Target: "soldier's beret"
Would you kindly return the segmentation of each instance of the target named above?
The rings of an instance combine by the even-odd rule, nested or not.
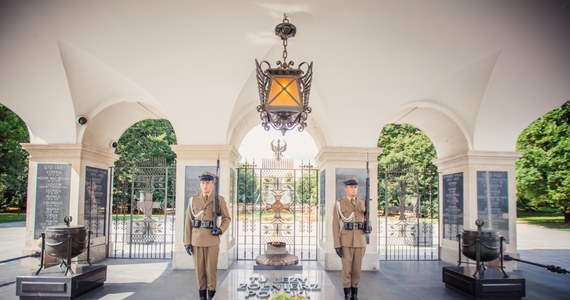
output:
[[[342,182],[347,186],[351,186],[358,185],[358,181],[357,180],[353,178],[354,179],[349,179]]]
[[[209,172],[205,172],[199,176],[199,180],[202,181],[213,181],[215,177],[215,175]]]

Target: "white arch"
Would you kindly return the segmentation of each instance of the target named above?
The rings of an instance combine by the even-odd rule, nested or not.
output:
[[[229,132],[229,143],[239,149],[239,148],[245,137],[255,126],[260,126],[261,122],[258,111],[252,110],[248,110],[244,115],[239,118],[235,127],[234,125],[233,131]],[[314,119],[309,117],[308,124],[305,130],[311,137],[314,141],[318,149],[319,149],[327,145],[324,136],[324,132],[320,129],[318,125],[318,121]],[[292,132],[287,132],[286,134],[295,134],[298,129],[293,129]]]
[[[427,101],[415,101],[407,104],[401,107],[391,120],[391,123],[402,124],[407,123],[415,126],[423,131],[433,143],[439,158],[451,156],[472,149],[472,143],[465,126],[456,115],[444,107]]]

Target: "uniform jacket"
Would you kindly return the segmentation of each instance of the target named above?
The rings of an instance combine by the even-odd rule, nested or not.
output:
[[[340,211],[347,219],[354,211],[354,220],[351,222],[364,222],[365,203],[364,200],[356,199],[356,203],[354,207],[348,198],[344,197],[336,202],[333,211],[333,219],[332,226],[333,232],[334,248],[345,247],[366,247],[366,239],[363,230],[346,230],[341,227],[343,223],[338,211],[338,207],[340,207]]]
[[[203,196],[198,194],[191,197],[186,211],[185,220],[184,243],[185,245],[190,244],[193,246],[204,247],[219,245],[220,241],[220,237],[211,235],[211,229],[207,228],[192,228],[193,215],[190,211],[191,209],[196,215],[203,211],[203,214],[198,219],[202,221],[213,221],[213,213],[212,209],[213,205],[213,196],[210,196],[207,202],[205,202]],[[218,196],[219,202],[219,211],[221,215],[221,224],[218,218],[217,224],[223,233],[225,233],[230,223],[231,219],[225,200],[223,196]]]

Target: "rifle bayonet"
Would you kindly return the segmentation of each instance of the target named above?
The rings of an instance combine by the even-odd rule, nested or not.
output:
[[[214,196],[212,208],[213,214],[213,218],[212,223],[213,221],[213,227],[212,232],[219,230],[218,226],[217,221],[219,214],[218,215],[219,207],[219,198],[218,200],[219,194],[219,179],[220,161],[218,156],[215,178],[215,181]]]
[[[370,233],[372,232],[372,228],[370,224],[370,185],[369,168],[368,155],[367,153],[366,167],[366,171],[367,175],[366,180],[366,184],[365,215],[365,227],[364,234],[365,232],[366,243],[369,244],[370,242]]]

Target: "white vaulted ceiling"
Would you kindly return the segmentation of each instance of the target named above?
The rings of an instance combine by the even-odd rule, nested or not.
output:
[[[513,151],[516,138],[530,122],[570,99],[570,1],[556,0],[434,0],[375,0],[251,1],[247,0],[185,1],[116,0],[112,1],[61,0],[11,1],[0,1],[0,101],[21,116],[30,128],[33,143],[82,143],[104,148],[130,125],[145,118],[166,118],[173,124],[179,144],[233,144],[237,147],[250,129],[261,124],[256,109],[258,103],[254,59],[267,60],[273,64],[281,57],[282,44],[272,32],[285,13],[297,28],[297,36],[289,40],[288,57],[295,62],[314,61],[314,73],[310,104],[313,109],[307,129],[319,146],[375,147],[381,128],[390,122],[411,123],[425,131],[435,144],[440,157],[471,150],[486,151]],[[74,122],[80,114],[90,120],[82,127]]]

